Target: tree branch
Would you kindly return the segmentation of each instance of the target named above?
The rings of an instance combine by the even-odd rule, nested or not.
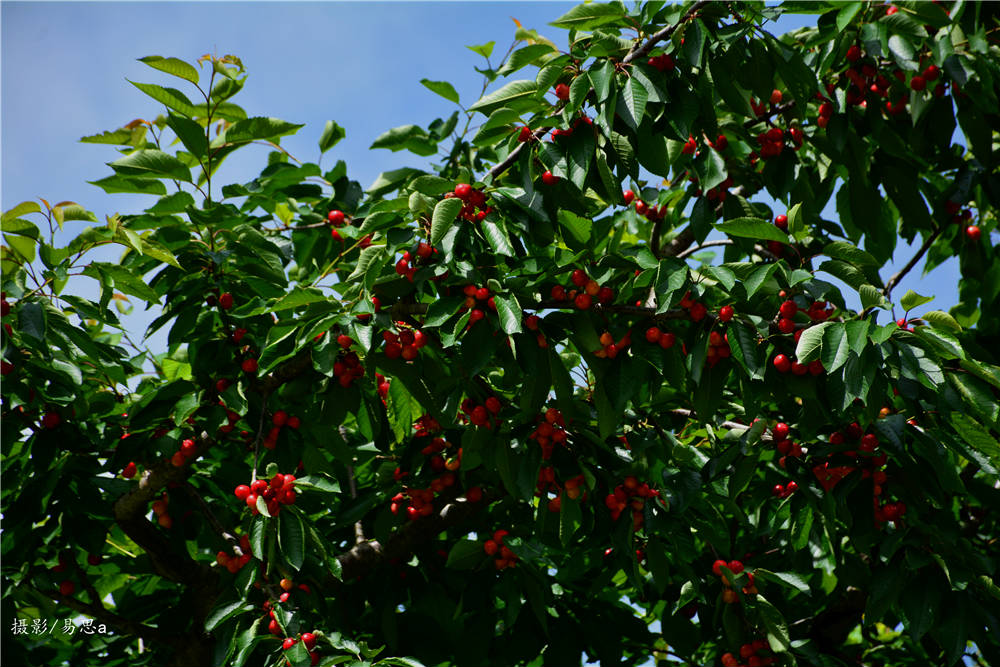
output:
[[[532,140],[527,142],[523,142],[513,149],[504,160],[490,169],[489,174],[491,181],[496,179],[512,165],[517,159],[524,146],[535,141],[539,141],[552,128],[544,127],[535,131],[532,135]]]
[[[901,270],[891,277],[883,291],[883,295],[888,299],[891,291],[915,266],[926,253],[943,230],[945,226],[939,226],[930,234],[917,252]]]
[[[231,533],[226,530],[211,510],[206,502],[190,482],[184,481],[181,486],[188,494],[200,507],[204,516],[215,532],[219,534],[224,540],[232,545],[235,553],[239,556],[243,555],[242,550],[239,545],[239,540]]]
[[[642,57],[649,53],[658,43],[669,38],[678,28],[693,17],[699,10],[712,3],[710,0],[698,0],[676,24],[666,27],[655,33],[642,44],[634,47],[630,51],[625,57],[622,62],[627,64],[638,58]]]
[[[681,309],[671,309],[658,314],[656,307],[624,305],[610,305],[594,304],[590,310],[597,313],[617,313],[648,317],[658,320],[685,319],[690,316],[687,310]],[[575,309],[572,301],[543,300],[538,302],[521,304],[523,309],[543,310],[550,309],[556,310]],[[414,304],[395,304],[392,308],[392,318],[404,315],[421,315],[427,312],[429,305],[424,303]],[[712,315],[706,315],[707,320],[713,320]]]

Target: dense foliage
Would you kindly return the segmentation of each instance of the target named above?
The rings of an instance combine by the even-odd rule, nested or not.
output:
[[[553,665],[681,662],[694,665],[1000,665],[1000,589],[997,585],[1000,445],[1000,256],[994,244],[1000,198],[997,19],[989,3],[649,3],[631,8],[614,3],[580,5],[552,23],[569,31],[563,51],[525,27],[498,64],[491,44],[476,46],[491,93],[424,127],[409,125],[383,133],[371,147],[434,157],[432,168],[400,167],[363,190],[341,161],[328,170],[296,160],[277,145],[301,125],[246,114],[233,100],[247,79],[239,58],[142,58],[178,85],[133,84],[166,107],[163,115],[82,139],[118,150],[100,189],[152,195],[148,209],[99,221],[81,205],[24,202],[3,214],[2,452],[4,654],[11,664],[38,665]],[[931,298],[892,290],[918,264],[928,268],[958,256],[961,302],[947,312],[924,306]],[[220,187],[212,175],[231,153],[254,142],[276,148],[257,179]],[[120,324],[117,311],[157,304],[163,309],[146,334],[168,327],[169,350],[150,352]],[[815,26],[775,37],[768,22],[785,11],[818,14]],[[901,238],[923,244],[897,276],[879,275]],[[92,618],[109,634],[63,633],[65,621]],[[88,252],[111,243],[125,249],[118,263],[88,260]],[[90,279],[99,285],[99,298],[72,296],[66,285]],[[86,226],[65,248],[53,245],[55,228]],[[323,153],[345,132],[331,120],[318,140]],[[424,80],[427,89],[459,104],[450,83]]]

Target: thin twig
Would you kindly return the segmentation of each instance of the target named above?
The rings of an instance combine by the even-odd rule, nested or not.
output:
[[[929,235],[919,250],[901,270],[891,277],[883,291],[883,295],[888,299],[890,292],[902,279],[908,272],[912,270],[928,250],[943,230],[945,226],[939,226]]]
[[[224,528],[201,495],[188,481],[184,481],[181,486],[200,507],[203,513],[214,531],[220,535],[223,539],[231,544],[237,556],[243,556],[242,550],[239,546],[239,540],[231,533]]]
[[[622,62],[627,64],[638,58],[645,56],[654,48],[656,44],[668,38],[681,26],[687,21],[691,19],[699,10],[708,5],[711,4],[711,0],[698,0],[676,24],[666,27],[655,33],[642,44],[634,47],[625,57]]]
[[[692,255],[701,250],[710,247],[732,245],[735,243],[730,239],[722,239],[724,240],[707,241],[698,246],[685,250],[677,255],[677,259],[684,259]]]
[[[352,499],[356,499],[358,494],[355,473],[354,465],[347,465],[346,468],[348,479],[349,491]],[[364,533],[363,523],[360,519],[354,524],[355,534],[355,538],[357,546],[368,541]],[[341,437],[346,442],[348,434],[346,428],[341,424],[338,428]]]

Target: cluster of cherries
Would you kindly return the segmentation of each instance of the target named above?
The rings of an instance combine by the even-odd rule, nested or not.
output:
[[[403,252],[401,259],[396,262],[395,267],[395,272],[400,275],[405,277],[412,283],[417,270],[416,266],[410,265],[416,263],[416,259],[422,260],[426,262],[434,254],[438,251],[430,245],[421,241],[418,245],[414,253],[411,254],[408,250]]]
[[[555,408],[548,408],[543,415],[539,415],[536,419],[539,423],[533,432],[528,437],[537,441],[542,450],[542,460],[548,460],[552,457],[554,444],[566,444],[568,433],[565,428],[565,421],[560,411]]]
[[[712,569],[713,573],[719,576],[724,588],[722,596],[725,603],[732,604],[739,601],[739,596],[736,591],[732,589],[732,583],[722,568],[726,568],[736,576],[744,572],[744,564],[738,560],[727,561],[720,559],[713,562]],[[753,573],[747,572],[747,577],[748,581],[747,585],[742,587],[742,591],[744,595],[755,595],[759,592],[755,585]]]
[[[549,500],[547,506],[549,512],[559,512],[561,508],[561,502],[563,493],[572,500],[586,499],[586,491],[581,488],[585,481],[585,476],[581,474],[569,479],[561,486],[556,479],[555,469],[550,466],[542,466],[539,471],[535,494],[536,498],[546,496],[550,493],[554,493],[556,497]]]
[[[676,337],[674,333],[668,331],[664,331],[655,326],[651,326],[646,330],[645,335],[646,340],[652,344],[657,344],[664,350],[672,348],[676,341]]]
[[[705,305],[693,299],[689,290],[682,298],[679,303],[679,307],[688,311],[689,316],[692,321],[697,322],[701,321],[708,313],[707,309]]]
[[[172,465],[179,468],[187,464],[189,460],[195,457],[197,453],[197,446],[193,439],[184,439],[179,448],[172,456],[170,460]]]
[[[881,502],[887,477],[884,467],[887,462],[887,455],[879,451],[879,440],[875,434],[865,433],[857,422],[853,422],[842,430],[832,433],[829,438],[829,443],[835,446],[850,442],[857,442],[856,447],[839,453],[839,455],[854,459],[852,465],[830,466],[828,461],[814,466],[812,470],[825,490],[829,491],[846,476],[860,468],[863,478],[873,480],[873,508],[876,526],[880,527],[886,522],[897,522],[906,514],[906,505],[902,501],[890,502]]]
[[[605,505],[610,510],[611,518],[616,521],[626,508],[631,508],[633,513],[633,529],[638,530],[643,526],[644,520],[643,512],[646,498],[660,497],[659,491],[650,488],[648,484],[644,482],[640,484],[637,478],[633,476],[627,476],[620,485],[616,487],[612,493],[607,495],[605,499]]]
[[[808,364],[804,364],[791,358],[783,353],[779,353],[774,357],[772,362],[777,371],[784,374],[790,371],[796,375],[804,375],[808,373],[815,376],[822,374],[824,370],[820,360],[814,360]]]
[[[720,360],[731,357],[731,349],[728,342],[728,335],[717,331],[711,331],[709,335],[709,345],[706,352],[706,362],[709,367],[714,367]]]
[[[65,553],[60,553],[58,560],[58,564],[50,568],[50,572],[57,574],[64,572],[68,569],[69,563],[69,559]],[[72,595],[76,589],[76,585],[74,581],[67,578],[60,582],[59,587],[60,594],[67,597]],[[99,565],[102,561],[102,556],[99,554],[88,554],[87,559],[88,564],[95,567]]]
[[[484,220],[488,214],[492,211],[492,207],[486,205],[487,197],[485,193],[481,190],[473,188],[469,183],[459,183],[455,186],[454,191],[445,193],[444,198],[458,198],[463,202],[463,206],[459,214],[460,217],[470,222],[475,222]]]
[[[352,351],[340,353],[338,360],[333,364],[333,373],[338,379],[338,383],[345,388],[351,387],[357,379],[364,376],[364,369],[357,354]],[[346,338],[350,341],[347,336],[342,336],[337,339]]]
[[[765,667],[774,664],[777,658],[770,651],[768,642],[763,639],[757,639],[751,643],[743,644],[738,651],[739,659],[732,653],[727,652],[721,656],[721,660],[723,667]]]
[[[311,665],[317,665],[320,659],[320,653],[314,649],[317,639],[314,633],[307,632],[301,634],[300,638],[286,637],[282,643],[282,649],[287,651],[294,647],[297,642],[301,639],[302,643],[309,652]],[[290,664],[287,659],[285,664]]]
[[[491,539],[486,540],[483,547],[486,554],[495,558],[495,567],[497,571],[516,566],[517,557],[508,547],[504,545],[504,539],[510,532],[506,530],[500,529],[495,531]]]
[[[299,417],[295,416],[289,416],[285,410],[277,410],[272,416],[272,426],[263,442],[263,446],[271,451],[276,448],[278,439],[282,428],[286,426],[296,430],[300,427],[301,421]]]
[[[650,66],[653,67],[662,72],[669,72],[675,70],[675,61],[672,55],[664,53],[649,58],[646,63]]]
[[[552,130],[550,140],[554,142],[563,137],[568,137],[572,135],[574,131],[582,125],[585,125],[589,127],[593,127],[593,122],[586,114],[582,114],[575,119],[572,126],[564,129],[558,128]],[[549,186],[559,181],[558,177],[554,177],[547,181],[543,173],[543,182]]]
[[[294,504],[296,497],[294,486],[295,478],[293,474],[284,475],[278,473],[269,481],[262,479],[257,479],[250,485],[238,485],[234,491],[234,495],[240,500],[244,501],[254,515],[260,514],[257,508],[257,500],[262,497],[265,501],[268,513],[272,516],[276,516],[281,511],[281,506]]]
[[[249,538],[246,534],[240,537],[240,547],[242,554],[241,556],[227,554],[224,550],[217,553],[216,561],[221,567],[225,567],[230,573],[234,574],[243,568],[253,557],[251,551]]]
[[[797,458],[801,458],[804,452],[801,445],[790,440],[788,436],[790,430],[788,424],[783,422],[777,422],[771,431],[776,450],[780,456],[778,461],[779,465],[782,469],[786,468],[787,462],[787,457]],[[780,497],[785,497],[792,492],[797,489],[797,484],[790,482],[785,488],[788,493]]]
[[[888,98],[892,81],[881,73],[871,64],[863,64],[859,67],[857,63],[865,56],[858,45],[851,45],[846,54],[846,58],[852,65],[844,74],[853,86],[848,88],[846,98],[847,105],[867,106],[866,96],[870,93],[878,98]],[[941,74],[940,68],[932,64],[910,78],[909,88],[918,92],[925,90],[928,84],[937,80]],[[898,115],[906,110],[906,97],[901,93],[897,101],[886,100],[885,109],[890,115]],[[893,77],[902,84],[906,85],[906,75],[902,70],[897,69],[892,72]],[[947,90],[943,82],[933,88],[933,96],[942,97]],[[832,84],[827,87],[828,91],[832,96]]]
[[[631,332],[630,330],[625,333],[621,339],[616,342],[612,334],[606,331],[601,334],[599,341],[602,347],[594,352],[596,357],[614,359],[619,353],[627,349],[631,342]]]
[[[963,209],[961,205],[951,200],[947,200],[944,205],[946,211],[951,217],[951,221],[955,224],[961,225],[970,222],[972,218],[972,210],[968,208]],[[968,224],[965,228],[965,233],[968,238],[973,241],[978,241],[981,236],[981,230],[979,226],[974,224]]]
[[[171,529],[173,522],[172,518],[168,512],[169,497],[164,490],[160,498],[151,503],[151,507],[154,514],[157,518],[158,525],[166,529]]]
[[[772,127],[766,131],[759,133],[756,138],[760,146],[759,151],[759,157],[765,160],[776,157],[782,153],[785,147],[786,141],[786,137],[791,140],[795,151],[802,147],[804,139],[804,135],[801,129],[797,127],[793,127],[786,131],[778,127]],[[751,153],[751,161],[756,157],[756,153]]]
[[[667,204],[661,205],[658,209],[655,205],[651,206],[642,199],[637,199],[634,192],[630,189],[623,192],[623,198],[627,206],[635,203],[635,210],[638,215],[642,215],[651,221],[656,221],[661,220],[665,217],[667,210]]]
[[[461,312],[471,309],[469,320],[469,326],[485,318],[486,314],[485,309],[496,311],[496,306],[494,297],[490,295],[490,290],[484,286],[480,287],[473,284],[468,284],[463,289],[463,293],[466,298],[461,308]]]
[[[595,298],[602,305],[610,303],[614,300],[614,289],[601,285],[589,277],[586,272],[580,269],[575,269],[571,275],[571,282],[577,289],[572,289],[567,292],[566,288],[560,285],[553,286],[550,293],[552,299],[558,301],[565,301],[572,300],[578,310],[586,310],[591,307]]]
[[[402,358],[407,361],[413,361],[418,355],[418,350],[426,344],[427,340],[426,336],[421,330],[405,328],[406,324],[402,322],[396,322],[397,326],[401,328],[399,334],[388,331],[383,331],[383,339],[385,343],[384,351],[387,358],[391,359]]]
[[[347,217],[343,211],[334,209],[330,211],[327,216],[328,222],[332,225],[331,236],[335,241],[341,242],[344,240],[337,230],[337,228],[345,226],[347,223]]]
[[[475,426],[491,427],[491,417],[494,421],[494,426],[499,425],[499,419],[495,416],[499,414],[502,407],[500,400],[494,396],[486,398],[483,404],[477,404],[470,397],[463,400],[460,407],[461,411],[464,415],[459,415],[459,419],[463,421],[467,421]]]
[[[537,315],[533,314],[525,317],[524,322],[525,328],[536,333],[536,339],[537,343],[540,348],[548,348],[548,343],[546,337],[539,329],[541,318]]]

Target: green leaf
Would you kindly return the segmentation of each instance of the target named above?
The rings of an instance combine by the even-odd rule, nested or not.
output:
[[[570,247],[575,249],[579,249],[583,247],[590,241],[591,237],[593,224],[590,219],[581,217],[570,211],[565,209],[560,209],[557,214],[557,218],[562,228],[565,232],[564,237]]]
[[[806,593],[810,592],[810,588],[805,578],[800,574],[788,572],[774,572],[761,568],[755,568],[754,573],[755,577],[767,581],[769,581]]]
[[[425,78],[420,80],[420,83],[433,92],[454,103],[459,103],[460,98],[458,93],[450,83],[445,81],[433,81]]]
[[[319,140],[319,147],[322,154],[334,147],[338,142],[346,137],[346,131],[333,120],[328,120],[325,124],[323,132]]]
[[[132,131],[123,128],[113,131],[105,131],[100,134],[81,137],[79,141],[83,143],[90,143],[116,145],[130,145],[133,135]]]
[[[297,571],[301,568],[304,561],[305,551],[305,532],[301,519],[296,512],[287,509],[278,516],[279,526],[279,544],[282,554],[290,565]]]
[[[44,340],[46,332],[46,312],[40,303],[34,302],[21,303],[17,311],[18,319],[18,329],[21,334],[35,339],[41,342]]]
[[[622,118],[633,130],[637,130],[643,119],[649,95],[645,88],[634,77],[630,77],[623,88],[619,93],[619,103],[617,107]]]
[[[275,118],[259,117],[252,117],[235,122],[227,128],[222,136],[212,141],[213,146],[238,144],[261,140],[275,140],[280,137],[296,133],[305,124],[295,124]]]
[[[369,269],[377,259],[381,259],[385,249],[381,246],[371,246],[362,250],[354,269],[348,278],[353,279],[366,274]]]
[[[836,19],[837,33],[843,33],[853,20],[863,6],[863,2],[851,2],[843,5],[837,13]]]
[[[288,309],[296,308],[310,304],[328,301],[328,297],[320,289],[314,288],[310,288],[296,287],[293,291],[280,298],[270,309],[275,312]]]
[[[139,83],[129,80],[129,82],[150,97],[184,116],[191,118],[198,116],[198,110],[182,92],[172,88],[167,88],[153,84]]]
[[[423,174],[421,170],[413,168],[406,167],[381,173],[366,191],[373,197],[379,197],[398,188],[412,176]]]
[[[942,311],[936,310],[925,312],[922,316],[922,318],[936,328],[949,331],[953,333],[961,333],[963,329],[959,323],[949,314]]]
[[[469,108],[469,111],[479,111],[488,115],[498,108],[505,106],[516,108],[518,103],[530,101],[537,88],[536,82],[532,80],[517,80],[508,83],[499,89],[483,97]]]
[[[833,322],[823,330],[821,360],[826,373],[831,373],[840,368],[847,360],[850,351],[850,347],[845,324],[841,322]]]
[[[33,213],[41,213],[41,208],[37,203],[30,201],[24,201],[14,207],[3,213],[1,220],[4,223],[16,218]]]
[[[922,296],[912,290],[908,290],[900,301],[900,305],[905,311],[909,311],[916,307],[932,301],[935,297]]]
[[[555,27],[579,30],[590,30],[596,27],[620,20],[625,17],[625,10],[620,2],[612,2],[608,3],[589,3],[576,6],[549,24]]]
[[[487,240],[494,254],[510,257],[515,257],[515,252],[504,226],[503,222],[488,218],[480,224],[480,228]]]
[[[118,174],[146,176],[155,175],[159,178],[170,178],[186,182],[192,182],[189,168],[175,157],[164,152],[154,149],[141,149],[109,164]]]
[[[439,244],[454,223],[463,206],[462,200],[455,198],[447,198],[442,200],[437,203],[432,214],[431,229],[431,244],[435,245]]]
[[[28,237],[36,240],[39,238],[40,232],[37,226],[29,221],[17,218],[5,219],[0,225],[2,232]]]
[[[463,539],[456,542],[449,552],[446,567],[458,570],[462,570],[473,569],[485,560],[485,553],[483,549],[483,544],[477,541]]]
[[[825,330],[832,326],[834,322],[824,322],[820,324],[811,326],[803,330],[797,345],[795,354],[798,361],[804,364],[819,358],[822,349]]]
[[[161,181],[148,177],[129,177],[115,174],[96,181],[88,181],[88,183],[99,187],[109,194],[118,193],[133,193],[157,195],[165,195],[167,191],[165,186]]]
[[[465,47],[486,58],[489,58],[495,46],[495,41],[491,41],[480,45],[473,45]]]
[[[860,286],[858,290],[864,310],[874,307],[885,309],[887,304],[881,292],[875,287],[869,284],[865,284]]]
[[[762,596],[757,596],[756,606],[765,629],[768,642],[772,651],[779,652],[788,652],[791,647],[787,624],[779,610],[772,605]]]
[[[184,79],[198,85],[199,79],[199,74],[196,68],[185,61],[171,57],[149,56],[137,59],[153,68]]]
[[[731,236],[761,240],[772,240],[787,244],[790,240],[787,234],[765,220],[757,218],[742,217],[714,224],[716,229]]]
[[[543,60],[544,56],[557,53],[550,44],[539,43],[529,45],[513,51],[504,63],[497,70],[497,75],[505,77],[526,66]]]
[[[502,330],[509,335],[521,332],[522,328],[521,324],[523,317],[522,310],[517,300],[513,295],[509,296],[503,296],[498,294],[494,296],[494,302],[496,306]]]
[[[208,615],[205,621],[205,631],[210,632],[225,621],[243,612],[252,610],[252,605],[244,604],[241,600],[233,601],[223,602],[216,606]]]
[[[194,206],[195,202],[191,194],[184,191],[177,192],[163,197],[155,204],[146,211],[158,215],[164,215],[182,213],[186,211],[189,206]]]
[[[823,254],[833,258],[845,261],[860,267],[869,266],[880,266],[880,264],[872,255],[860,248],[850,243],[841,241],[837,241],[827,244],[823,249]]]

